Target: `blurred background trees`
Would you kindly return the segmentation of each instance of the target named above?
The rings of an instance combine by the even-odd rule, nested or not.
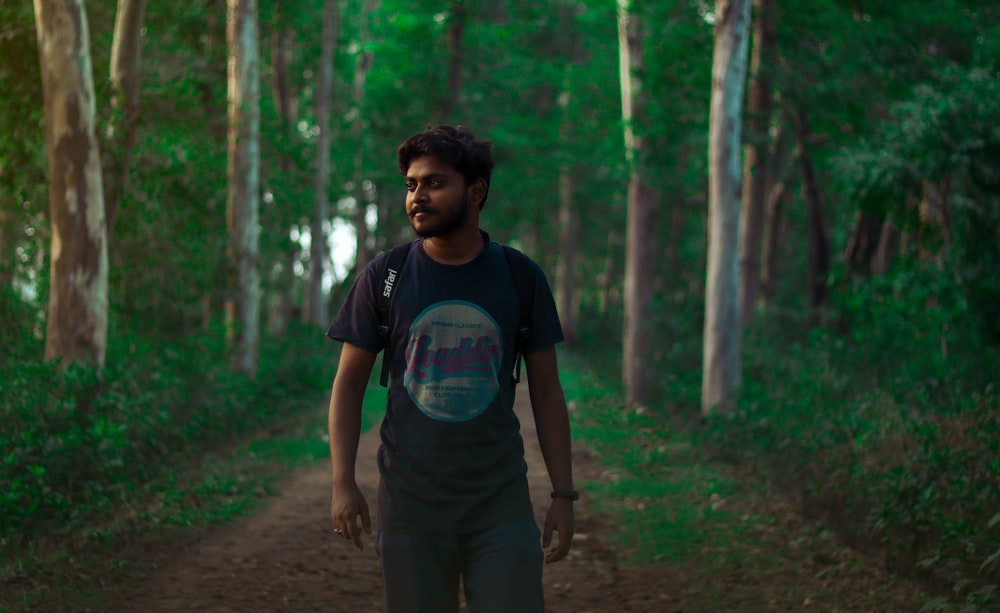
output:
[[[232,403],[197,400],[244,390],[229,368],[233,347],[224,345],[227,302],[250,301],[240,321],[258,335],[259,385],[299,390],[329,378],[334,361],[322,339],[323,318],[338,307],[359,268],[375,253],[409,237],[394,149],[407,136],[435,123],[462,123],[494,143],[497,165],[484,224],[495,238],[525,250],[549,272],[572,346],[594,366],[621,378],[627,400],[684,418],[699,414],[709,264],[709,120],[717,6],[705,0],[650,1],[270,0],[236,3],[260,24],[246,55],[259,66],[259,92],[232,108],[227,73],[234,44],[224,3],[189,0],[166,2],[65,1],[85,13],[91,40],[78,39],[93,63],[95,124],[100,143],[107,255],[107,377],[120,376],[119,383],[70,376],[80,402],[42,429],[86,432],[131,402],[125,390],[163,389],[163,381],[137,379],[136,368],[176,375],[187,409],[167,401],[152,413],[164,421],[127,426],[145,433],[193,418],[192,407],[218,413],[228,429],[240,421]],[[724,246],[738,256],[738,341],[743,342],[742,388],[725,407],[743,450],[767,440],[812,442],[839,458],[862,439],[885,453],[860,464],[883,476],[915,460],[880,427],[899,412],[917,424],[903,429],[928,438],[913,447],[952,471],[932,450],[951,446],[944,424],[973,423],[996,409],[995,385],[1000,323],[1000,5],[979,1],[755,0],[753,6],[742,130],[742,182],[739,230]],[[46,141],[47,60],[30,3],[0,4],[0,199],[0,377],[9,401],[4,417],[21,456],[9,455],[9,471],[26,470],[32,444],[20,419],[44,404],[52,381],[44,347],[55,318],[80,329],[49,306],[61,272],[52,238],[61,236],[60,207],[50,201],[60,177]],[[248,171],[227,172],[230,139],[234,111],[257,113],[257,180],[230,192]],[[227,207],[257,207],[241,221],[257,246],[240,248],[227,222]],[[940,473],[908,473],[891,487],[937,484]],[[92,401],[115,388],[116,405]],[[11,392],[33,386],[43,396]],[[233,284],[242,265],[248,282]]]

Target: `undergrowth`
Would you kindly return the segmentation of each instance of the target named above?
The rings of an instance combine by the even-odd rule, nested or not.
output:
[[[749,463],[801,498],[803,511],[837,529],[848,543],[884,557],[892,570],[921,579],[940,596],[928,603],[924,610],[970,607],[971,611],[1000,607],[997,591],[1000,575],[1000,392],[995,379],[1000,350],[983,341],[960,293],[936,271],[917,268],[862,282],[843,278],[854,287],[837,295],[851,297],[833,305],[829,326],[807,330],[796,341],[781,332],[797,326],[773,317],[748,336],[744,355],[746,388],[739,413],[711,420],[706,435],[713,446],[736,462]]]
[[[700,419],[700,312],[689,304],[670,305],[669,321],[657,322],[666,348],[655,360],[658,388],[649,408],[665,423],[684,423],[699,447],[780,488],[800,504],[800,513],[835,530],[841,540],[882,559],[891,571],[920,580],[935,595],[923,609],[979,611],[1000,609],[1000,458],[1000,347],[990,343],[954,282],[931,265],[910,265],[878,279],[833,278],[834,300],[821,326],[811,317],[779,312],[761,312],[758,323],[746,333],[742,353],[745,372],[738,412]],[[595,360],[608,378],[618,378],[617,363]],[[602,350],[596,337],[594,346],[582,348],[588,356]],[[660,440],[667,443],[672,435],[661,427]]]
[[[180,472],[208,448],[227,443],[315,407],[332,380],[335,352],[315,329],[293,326],[284,340],[266,340],[262,346],[259,375],[253,380],[233,372],[217,335],[202,335],[174,345],[145,342],[133,335],[116,335],[123,340],[109,347],[104,370],[72,365],[61,369],[43,361],[0,361],[0,397],[4,397],[0,426],[0,545],[16,549],[31,546],[35,535],[70,534],[133,501],[151,495],[150,488],[161,488],[164,475]]]

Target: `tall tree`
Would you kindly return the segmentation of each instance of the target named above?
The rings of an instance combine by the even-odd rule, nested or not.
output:
[[[796,130],[798,146],[798,154],[802,175],[802,192],[808,206],[809,250],[808,304],[816,310],[826,302],[827,284],[827,276],[829,272],[829,250],[822,199],[809,148],[809,142],[811,135],[807,112],[803,109],[799,109],[796,119]]]
[[[645,160],[646,141],[641,132],[646,102],[641,81],[644,63],[643,54],[644,25],[631,0],[618,0],[618,15],[621,102],[626,154],[629,176],[628,194],[624,304],[625,310],[623,337],[623,378],[626,400],[630,405],[647,403],[650,389],[652,366],[650,359],[654,248],[655,240],[655,207],[656,197],[648,179]]]
[[[358,49],[352,85],[351,134],[352,145],[355,149],[353,160],[353,182],[356,205],[355,213],[356,249],[355,269],[361,271],[370,259],[367,204],[374,189],[367,189],[364,173],[365,153],[365,128],[367,121],[365,109],[366,105],[366,82],[374,57],[373,51],[369,47],[371,35],[369,24],[372,14],[379,6],[381,0],[363,0],[357,42]]]
[[[559,162],[559,255],[556,273],[556,302],[563,330],[568,343],[573,344],[578,340],[576,267],[580,237],[580,220],[574,192],[577,160],[572,156],[564,154]],[[561,120],[559,133],[560,149],[570,153],[574,148],[574,137],[579,128],[571,112],[571,102],[574,96],[572,75],[583,62],[582,35],[573,29],[572,18],[586,9],[571,1],[560,10],[560,30],[570,33],[567,40],[569,66],[564,71],[558,102]]]
[[[742,325],[747,326],[752,323],[756,310],[761,281],[761,244],[764,228],[765,202],[770,181],[770,141],[768,137],[773,103],[771,73],[775,65],[776,29],[776,0],[753,0],[753,46],[750,69],[747,128],[749,133],[744,159],[744,176],[749,184],[743,195],[740,228],[740,250],[739,295]]]
[[[110,78],[112,90],[111,106],[115,116],[108,130],[108,143],[111,147],[106,183],[106,204],[108,235],[112,234],[119,210],[129,186],[128,180],[132,153],[136,144],[139,108],[142,24],[145,10],[145,0],[118,0],[110,65]]]
[[[556,277],[556,302],[563,330],[568,343],[573,344],[578,340],[576,303],[575,297],[576,291],[576,264],[580,234],[579,213],[574,205],[573,190],[573,183],[568,162],[564,162],[560,168],[559,185],[559,258]]]
[[[260,89],[258,8],[256,0],[228,0],[227,27],[227,42],[229,50],[228,73],[228,163],[227,224],[230,234],[229,254],[234,280],[227,306],[227,323],[233,350],[234,364],[237,369],[251,376],[256,374],[259,348],[260,282],[258,267],[259,249],[259,231]]]
[[[750,22],[750,0],[717,0],[715,6],[715,42],[713,60],[708,153],[709,175],[709,212],[707,278],[706,282],[702,402],[702,413],[708,415],[715,411],[730,412],[735,409],[741,378],[741,339],[739,301],[739,268],[738,264],[741,181],[739,158],[741,116]]]
[[[320,65],[317,73],[316,114],[318,130],[314,204],[314,213],[311,226],[309,292],[307,303],[309,322],[319,326],[329,325],[328,301],[324,291],[324,278],[329,267],[327,241],[327,227],[330,222],[329,203],[330,149],[332,140],[330,115],[332,85],[334,77],[334,58],[339,29],[340,14],[337,0],[326,0],[324,8],[322,46]]]
[[[101,172],[100,150],[96,135],[96,107],[88,25],[82,0],[34,0],[44,100],[44,118],[50,177],[49,193],[51,234],[50,288],[45,349],[45,358],[79,362],[103,366],[106,352],[108,319],[108,266],[107,233]]]
[[[791,193],[789,186],[793,180],[798,166],[796,162],[797,150],[793,145],[792,131],[785,126],[786,121],[778,121],[777,126],[777,134],[774,139],[774,148],[771,156],[770,184],[765,202],[764,223],[761,251],[760,303],[765,306],[776,298],[779,275],[780,246],[783,241],[784,212]]]
[[[441,122],[454,122],[454,115],[460,99],[462,80],[462,70],[464,59],[464,40],[465,28],[468,12],[466,0],[453,0],[448,20],[447,34],[448,60],[448,76],[446,88],[446,96],[442,101]]]

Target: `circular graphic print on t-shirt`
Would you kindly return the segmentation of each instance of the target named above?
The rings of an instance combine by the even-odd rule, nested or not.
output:
[[[413,322],[406,351],[406,368],[403,383],[414,403],[427,416],[440,421],[465,421],[476,417],[484,412],[498,392],[503,342],[498,326],[488,313],[473,303],[462,301],[438,302],[424,310]]]

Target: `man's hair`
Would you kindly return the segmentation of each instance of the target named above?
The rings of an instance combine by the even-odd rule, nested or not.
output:
[[[479,206],[481,210],[485,203],[489,188],[494,163],[491,150],[492,144],[487,140],[478,140],[469,129],[463,126],[439,125],[407,138],[398,148],[397,155],[400,173],[405,175],[414,159],[425,156],[434,156],[444,163],[449,165],[462,175],[467,186],[480,178],[485,179],[486,191]]]

